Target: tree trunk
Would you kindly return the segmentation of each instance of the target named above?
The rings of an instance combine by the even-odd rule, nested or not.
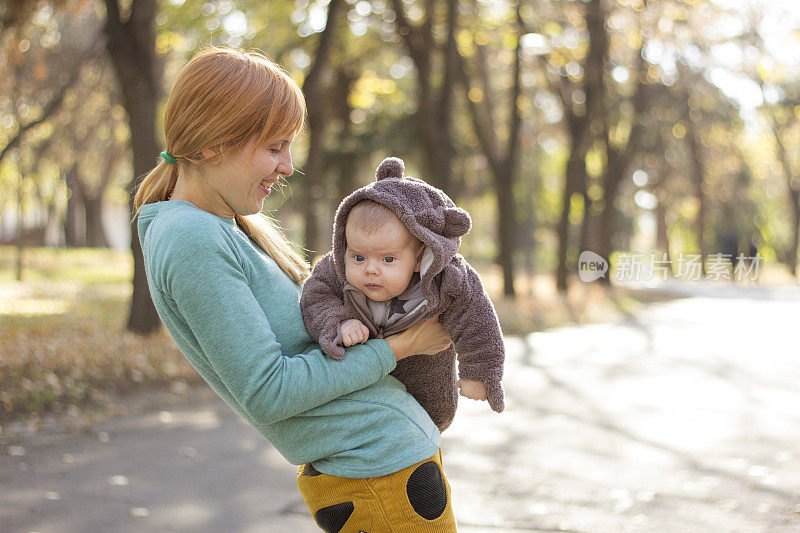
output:
[[[791,188],[790,193],[791,206],[790,211],[792,226],[792,240],[789,247],[787,261],[788,265],[796,278],[800,275],[797,258],[800,245],[800,192]]]
[[[23,201],[23,194],[24,176],[18,163],[18,168],[20,177],[17,192],[17,225],[16,260],[15,277],[16,281],[22,281],[23,273],[23,268],[25,239]]]
[[[608,62],[609,50],[609,38],[606,26],[606,13],[600,0],[588,0],[585,18],[590,40],[590,49],[586,65],[586,106],[590,127],[598,127],[604,138],[608,139],[609,123],[605,78],[605,69]],[[605,193],[609,188],[608,180],[612,154],[607,153],[605,173],[603,181],[604,194],[598,218],[597,253],[610,262],[610,247],[605,246],[606,240],[610,241],[610,229],[605,228],[606,218],[613,208],[613,197]],[[610,285],[610,275],[599,278],[600,284]],[[588,203],[584,206],[588,214],[590,205]]]
[[[513,192],[513,188],[519,160],[520,134],[522,120],[517,103],[521,92],[521,52],[518,38],[512,75],[513,83],[506,106],[510,113],[508,145],[503,149],[499,146],[495,124],[495,108],[488,74],[487,59],[483,47],[479,46],[475,55],[474,66],[485,97],[478,103],[469,98],[469,107],[474,129],[484,154],[488,159],[494,182],[498,211],[497,224],[496,228],[498,248],[496,261],[502,268],[504,284],[504,297],[515,298],[514,277],[514,255],[518,248],[515,238],[518,226]],[[466,90],[473,86],[462,58],[457,55],[458,71]],[[517,5],[517,37],[522,36],[523,26]]]
[[[572,101],[572,91],[568,89],[569,83],[562,78],[561,83],[563,88],[558,90],[565,112],[571,151],[566,165],[561,217],[558,228],[559,247],[556,274],[556,287],[559,292],[566,292],[568,285],[568,277],[570,270],[568,263],[570,228],[569,214],[572,195],[584,190],[587,178],[585,164],[585,157],[596,135],[602,130],[600,121],[604,115],[604,68],[607,62],[608,48],[608,36],[605,26],[605,15],[599,0],[588,0],[586,8],[585,18],[589,35],[589,48],[582,65],[586,74],[581,88],[585,95],[585,105],[581,114],[576,110]]]
[[[792,223],[792,238],[786,253],[786,264],[796,278],[799,274],[797,256],[800,245],[800,180],[796,180],[793,169],[784,142],[784,137],[778,125],[777,119],[771,109],[769,115],[772,122],[772,129],[777,147],[778,160],[782,168],[789,192],[790,208],[790,219]]]
[[[105,232],[103,218],[103,211],[104,204],[102,194],[99,194],[94,197],[84,196],[83,203],[85,208],[86,246],[92,247],[105,248],[109,247]]]
[[[695,195],[699,205],[696,222],[697,228],[697,242],[701,258],[701,269],[703,276],[707,275],[705,266],[707,253],[705,239],[706,200],[703,190],[703,185],[705,174],[704,156],[702,152],[702,148],[696,132],[694,124],[689,118],[686,138],[689,144],[695,189]]]
[[[577,192],[581,194],[583,198],[583,212],[580,231],[579,248],[579,253],[586,250],[597,251],[597,217],[593,208],[593,203],[588,194],[588,185],[589,177],[584,175]]]
[[[431,146],[435,146],[435,152],[430,155],[433,160],[435,168],[434,172],[440,184],[439,187],[453,196],[453,160],[455,156],[455,150],[451,135],[452,111],[454,95],[460,69],[459,62],[460,56],[456,44],[456,38],[458,14],[458,0],[446,0],[447,9],[446,16],[447,33],[443,52],[444,72],[437,105],[435,109],[436,113],[431,117],[435,119],[435,127],[430,132],[432,141]]]
[[[354,137],[350,115],[353,110],[349,103],[348,98],[353,85],[359,76],[355,64],[341,64],[336,70],[333,101],[340,102],[336,107],[337,118],[342,126],[340,144],[333,160],[337,169],[337,201],[341,200],[358,187],[358,163],[360,142]]]
[[[584,194],[588,178],[586,170],[585,158],[592,140],[591,127],[591,120],[587,115],[577,116],[571,107],[567,107],[566,115],[570,146],[570,152],[565,169],[564,189],[562,196],[562,210],[557,232],[559,243],[556,273],[556,287],[559,292],[567,292],[570,269],[568,262],[570,246],[571,223],[569,218],[572,196],[576,193]]]
[[[599,224],[598,254],[609,260],[612,252],[612,241],[613,225],[617,211],[615,204],[618,188],[624,172],[623,167],[627,167],[627,162],[621,161],[620,153],[611,147],[607,136],[607,155],[605,173],[603,184],[603,208],[600,213]],[[603,285],[610,285],[610,275],[599,279]]]
[[[524,179],[530,177],[530,182],[525,184],[523,197],[519,202],[522,215],[516,233],[516,240],[519,244],[522,266],[527,278],[527,296],[533,296],[534,292],[534,287],[533,283],[535,266],[534,261],[534,257],[536,250],[536,246],[535,233],[536,229],[535,206],[535,195],[536,183],[540,180],[535,168],[520,178]]]
[[[74,247],[81,246],[83,243],[79,241],[79,236],[83,234],[82,228],[78,227],[82,212],[82,206],[80,205],[81,197],[77,192],[76,180],[77,180],[75,164],[65,172],[65,181],[67,189],[67,201],[63,224],[65,243],[65,247]]]
[[[514,236],[517,225],[514,214],[515,210],[512,191],[512,181],[511,173],[504,176],[496,176],[495,182],[498,186],[496,193],[498,212],[498,222],[496,228],[499,246],[497,260],[503,273],[504,291],[504,297],[515,298],[514,277],[514,266],[513,255],[515,251],[515,241]]]
[[[123,152],[123,147],[116,143],[112,139],[105,153],[106,158],[100,178],[97,184],[89,190],[85,185],[81,186],[85,211],[86,240],[87,246],[106,248],[110,246],[106,235],[104,218],[105,204],[104,194],[113,177],[114,169]]]
[[[155,0],[133,0],[130,7],[130,16],[125,19],[121,16],[118,0],[106,0],[107,16],[106,26],[107,48],[122,89],[124,105],[128,115],[133,153],[134,178],[129,190],[136,190],[141,178],[154,166],[159,152],[156,136],[155,118],[161,78],[160,66],[156,64],[154,21],[157,8]],[[152,334],[160,329],[160,321],[148,290],[136,219],[132,225],[131,244],[134,260],[133,292],[127,329],[142,334]],[[135,212],[132,196],[128,205],[133,216]]]
[[[631,130],[627,140],[623,146],[615,147],[612,142],[608,125],[604,127],[606,154],[606,165],[603,183],[603,208],[600,220],[600,231],[598,249],[598,253],[604,257],[609,258],[613,250],[612,240],[614,232],[614,226],[619,217],[619,212],[615,205],[620,185],[629,168],[639,146],[639,142],[644,132],[641,117],[648,105],[648,93],[646,89],[646,72],[647,66],[642,58],[641,47],[637,55],[638,60],[637,69],[637,83],[635,92],[633,96],[633,113],[631,119]],[[601,282],[608,283],[611,278],[602,278]]]
[[[108,247],[102,218],[103,212],[103,192],[105,188],[106,178],[101,179],[100,186],[93,192],[82,182],[79,164],[74,164],[71,170],[69,183],[70,195],[68,202],[68,211],[72,210],[73,217],[78,203],[82,212],[80,218],[81,224],[76,225],[74,229],[76,238],[73,245],[77,246],[100,247]],[[72,220],[73,225],[78,220]]]
[[[667,217],[667,211],[664,199],[665,194],[656,189],[656,194],[658,201],[656,208],[657,241],[656,246],[658,250],[667,254],[668,260],[670,256]]]
[[[420,137],[420,143],[425,155],[427,176],[425,180],[447,192],[450,188],[452,177],[451,163],[455,153],[452,140],[451,127],[451,105],[457,77],[458,53],[455,43],[457,12],[457,0],[447,0],[447,12],[446,19],[447,27],[443,55],[444,73],[440,84],[433,79],[434,54],[440,51],[433,34],[436,0],[426,0],[425,19],[420,27],[413,27],[406,17],[403,0],[393,0],[392,6],[397,18],[396,26],[400,37],[404,42],[418,72],[417,81],[418,107],[415,116]]]
[[[331,52],[334,45],[338,21],[338,15],[341,10],[342,0],[331,0],[328,6],[326,27],[320,34],[314,61],[304,82],[303,89],[307,104],[309,141],[308,155],[306,163],[306,175],[303,180],[304,198],[303,210],[305,222],[305,247],[312,256],[322,251],[325,246],[320,228],[320,214],[323,207],[326,169],[325,150],[325,135],[327,124],[327,99],[323,77],[329,69]]]
[[[586,151],[576,144],[582,142],[578,139],[574,139],[572,149],[565,170],[565,180],[562,198],[562,210],[557,232],[559,243],[556,274],[556,284],[558,292],[567,292],[569,269],[567,263],[569,250],[570,222],[569,218],[572,195],[581,189],[581,183],[586,180],[585,159]]]

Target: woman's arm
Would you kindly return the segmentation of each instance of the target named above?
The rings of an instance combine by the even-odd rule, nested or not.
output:
[[[202,247],[192,246],[191,235],[183,235],[183,245],[177,245],[166,257],[163,284],[166,295],[173,300],[178,315],[191,332],[204,363],[217,375],[230,394],[254,423],[269,424],[295,415],[367,386],[382,378],[395,367],[395,355],[385,341],[376,339],[347,350],[348,354],[344,361],[335,361],[325,357],[319,349],[299,354],[284,354],[272,328],[281,328],[281,323],[271,324],[254,295],[233,249],[222,243],[210,247],[207,234],[197,240],[203,243]],[[287,305],[298,305],[295,295],[287,295]]]

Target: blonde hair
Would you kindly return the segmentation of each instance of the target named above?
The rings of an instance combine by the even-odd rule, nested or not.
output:
[[[254,137],[258,145],[276,137],[294,135],[302,127],[306,114],[305,102],[301,89],[281,67],[260,53],[229,48],[208,47],[194,56],[177,76],[167,102],[164,123],[167,153],[179,163],[173,164],[162,161],[144,177],[138,187],[134,200],[137,214],[142,205],[168,200],[177,182],[179,165],[211,163],[220,159],[226,152],[237,153]],[[250,237],[297,283],[302,283],[309,275],[308,265],[275,223],[261,213],[251,215],[234,215],[238,226]],[[216,154],[210,159],[203,156],[204,149],[212,149]]]
[[[366,199],[359,202],[351,208],[350,212],[347,214],[346,225],[364,232],[368,235],[375,235],[384,227],[388,224],[397,223],[404,229],[408,239],[408,243],[414,248],[418,249],[422,247],[422,242],[410,233],[407,228],[392,210],[380,203],[373,200]]]

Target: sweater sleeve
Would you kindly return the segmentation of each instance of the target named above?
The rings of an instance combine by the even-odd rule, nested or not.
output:
[[[337,360],[341,360],[345,354],[345,348],[341,341],[339,326],[345,321],[351,318],[355,318],[348,313],[343,299],[343,290],[335,272],[332,253],[329,252],[317,261],[311,275],[304,284],[301,299],[302,316],[308,332],[311,337],[319,343],[324,353]]]
[[[388,374],[396,365],[394,355],[384,340],[373,340],[348,350],[348,359],[340,362],[325,357],[319,349],[312,349],[308,353],[284,354],[269,321],[250,288],[245,271],[233,248],[220,236],[210,247],[207,233],[203,239],[191,239],[192,235],[183,235],[180,243],[175,243],[165,260],[164,285],[167,296],[173,300],[178,315],[189,329],[205,359],[204,363],[217,375],[229,394],[254,424],[270,424],[293,416],[370,385]]]
[[[489,405],[494,410],[501,413],[504,409],[504,393],[501,385],[505,355],[504,342],[499,322],[492,303],[477,273],[462,257],[458,256],[443,270],[441,289],[448,303],[439,319],[451,338],[458,356],[459,377],[484,383],[487,388]]]

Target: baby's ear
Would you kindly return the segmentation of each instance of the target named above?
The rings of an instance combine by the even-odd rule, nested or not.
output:
[[[420,272],[421,268],[421,263],[426,249],[425,245],[421,246],[417,254],[416,260],[415,271],[416,272]]]
[[[404,171],[404,163],[401,159],[394,157],[390,157],[383,160],[376,171],[376,181],[388,178],[402,178]]]
[[[435,259],[434,253],[430,247],[425,246],[423,248],[421,257],[419,261],[419,270],[420,276],[424,276],[425,274],[432,265]]]
[[[469,214],[464,210],[457,207],[446,208],[444,212],[445,226],[443,233],[444,236],[450,238],[463,236],[469,232],[471,228],[471,219]]]

